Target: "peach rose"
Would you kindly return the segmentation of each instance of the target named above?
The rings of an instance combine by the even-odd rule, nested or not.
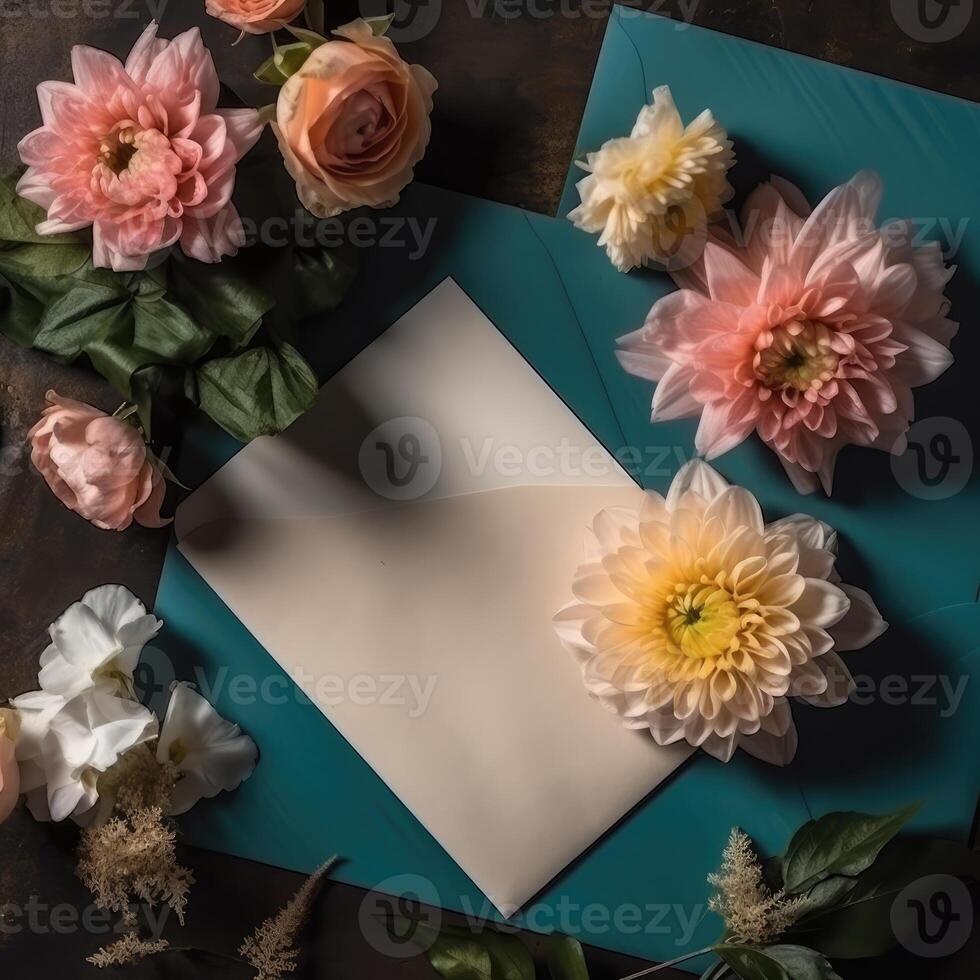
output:
[[[20,790],[19,770],[15,753],[15,743],[18,725],[16,713],[9,709],[0,709],[0,823],[4,822],[16,806]]]
[[[402,61],[390,39],[375,36],[365,20],[357,20],[333,32],[344,40],[329,41],[313,51],[301,69],[287,80],[280,93],[274,127],[289,174],[297,181],[297,193],[304,206],[319,217],[329,217],[358,206],[385,207],[397,202],[400,192],[413,178],[413,168],[423,156],[431,135],[430,116],[436,81],[426,69]]]
[[[28,435],[32,447],[31,460],[52,490],[65,505],[101,529],[124,530],[135,520],[144,527],[160,527],[170,522],[161,518],[160,510],[165,494],[165,481],[161,463],[146,447],[139,432],[124,421],[106,414],[84,403],[60,397],[52,390],[45,395],[49,405]]]
[[[206,0],[206,12],[244,32],[251,34],[263,34],[272,32],[296,18],[306,8],[306,0]]]

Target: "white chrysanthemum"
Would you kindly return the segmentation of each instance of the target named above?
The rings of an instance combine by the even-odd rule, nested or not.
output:
[[[221,718],[212,705],[186,681],[174,685],[157,748],[157,761],[173,763],[180,775],[171,795],[170,815],[178,815],[187,811],[203,798],[212,798],[221,791],[231,791],[251,775],[257,760],[257,749],[252,739],[242,733],[239,726]]]
[[[577,184],[582,203],[567,215],[582,230],[600,234],[598,245],[605,247],[611,262],[624,273],[649,261],[687,260],[690,249],[703,247],[706,225],[734,195],[726,175],[734,160],[731,140],[707,109],[685,128],[667,85],[653,91],[653,104],[642,108],[630,136],[608,140],[598,152],[588,154],[585,162],[577,165],[590,173]]]
[[[835,571],[836,533],[823,523],[801,514],[765,525],[759,504],[747,490],[731,486],[701,459],[686,463],[675,479],[666,498],[648,492],[641,512],[610,508],[598,514],[587,537],[587,561],[577,570],[572,587],[576,600],[559,611],[554,620],[560,639],[578,657],[588,691],[632,728],[649,730],[662,746],[684,740],[727,762],[738,746],[767,761],[784,765],[796,754],[796,732],[787,698],[793,695],[825,708],[845,702],[854,684],[836,650],[859,650],[887,628],[867,592],[840,583]]]
[[[144,604],[126,588],[119,585],[105,585],[87,592],[81,600],[71,605],[49,628],[52,642],[40,656],[39,684],[43,691],[69,699],[89,690],[126,697],[133,697],[133,674],[145,643],[156,636],[163,624],[146,611]]]
[[[157,719],[150,711],[135,701],[116,697],[98,690],[90,690],[69,700],[44,691],[32,692],[15,698],[11,703],[18,713],[21,726],[16,750],[21,769],[21,790],[27,794],[28,806],[36,820],[62,821],[69,816],[81,822],[98,801],[98,778],[115,764],[125,752],[156,737],[158,729]]]

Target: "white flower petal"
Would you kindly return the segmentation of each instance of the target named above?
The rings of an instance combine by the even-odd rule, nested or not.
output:
[[[847,702],[850,696],[855,691],[855,686],[852,676],[844,663],[836,653],[830,652],[812,662],[824,673],[827,680],[827,687],[822,693],[803,696],[803,700],[814,706],[823,708],[839,706]]]
[[[127,695],[131,693],[132,676],[145,643],[157,634],[162,625],[154,616],[148,615],[142,602],[123,586],[107,585],[91,590],[61,616],[50,629],[53,642],[42,655],[39,682],[42,689],[70,699],[88,690]]]
[[[18,761],[22,763],[36,759],[41,753],[43,741],[50,727],[51,721],[64,705],[66,700],[62,697],[42,690],[21,695],[11,700],[10,705],[18,711],[20,726],[16,747]]]
[[[182,775],[174,789],[170,811],[171,816],[184,813],[202,798],[211,798],[219,792],[232,790],[251,775],[257,759],[257,749],[252,739],[241,733],[239,726],[222,719],[208,701],[185,682],[174,686],[157,748],[158,761],[173,761]]]
[[[146,615],[145,605],[128,589],[120,585],[103,585],[87,592],[80,601],[97,615],[109,631],[118,632],[120,628]]]
[[[695,492],[709,502],[713,501],[717,496],[729,487],[728,482],[712,467],[702,459],[695,458],[683,465],[674,478],[666,499],[666,508],[672,512],[684,494],[689,490]]]
[[[116,636],[90,607],[81,602],[76,602],[69,607],[50,628],[51,639],[61,654],[71,665],[93,671],[120,650],[121,646]]]
[[[706,521],[716,518],[731,532],[740,527],[747,527],[759,534],[763,534],[765,527],[760,505],[754,496],[744,488],[733,486],[725,489],[712,500],[705,514]]]
[[[738,745],[749,754],[765,762],[779,766],[786,766],[792,762],[798,749],[798,735],[795,724],[791,724],[785,735],[774,735],[762,730],[751,736],[743,736]]]
[[[733,733],[725,737],[715,734],[709,737],[701,746],[705,752],[726,764],[730,761],[740,741],[739,733]]]
[[[27,775],[25,790],[29,795],[29,805],[36,818],[58,821],[86,813],[98,799],[97,784],[98,774],[108,769],[128,750],[155,737],[157,733],[157,721],[149,710],[135,702],[92,691],[88,691],[70,700],[43,691],[21,696],[12,702],[20,714],[21,730],[18,742],[18,756]]]
[[[70,664],[56,649],[53,645],[48,649],[53,649],[56,655],[47,662],[42,665],[38,675],[38,682],[43,691],[68,698],[72,698],[92,685],[90,670]]]
[[[844,617],[829,629],[837,649],[846,651],[862,649],[879,637],[887,630],[888,624],[881,616],[871,596],[866,591],[840,582],[839,587],[850,600],[850,607]]]
[[[799,619],[801,623],[813,627],[827,628],[839,623],[849,610],[850,602],[846,594],[837,586],[827,581],[815,578],[806,578],[806,588],[802,595],[792,607],[792,611]]]
[[[824,522],[805,514],[794,514],[770,523],[766,527],[766,533],[788,533],[797,541],[800,546],[810,549],[828,550],[836,554],[837,546],[837,532],[829,525]]]
[[[140,651],[144,645],[158,634],[164,624],[153,615],[144,615],[121,626],[117,632],[118,640],[127,648],[135,648]]]

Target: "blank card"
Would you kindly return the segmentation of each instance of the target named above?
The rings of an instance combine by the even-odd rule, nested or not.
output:
[[[564,602],[582,552],[585,526],[606,506],[638,506],[642,491],[457,285],[447,279],[325,385],[316,406],[282,436],[252,442],[180,507],[177,517],[178,548],[225,603],[504,915],[509,917],[676,769],[691,754],[688,746],[658,747],[648,736],[626,730],[586,695],[577,667],[556,638],[550,619]]]

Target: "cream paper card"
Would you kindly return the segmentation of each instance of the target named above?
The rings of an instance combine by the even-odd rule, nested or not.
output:
[[[555,636],[550,619],[566,600],[571,577],[582,556],[583,529],[604,506],[638,506],[641,490],[457,285],[447,279],[325,385],[316,406],[280,437],[255,440],[186,501],[177,511],[178,548],[228,606],[504,915],[509,917],[674,771],[692,752],[686,745],[658,747],[648,735],[627,730],[585,695],[576,665]],[[396,707],[322,682],[323,678],[410,678],[417,696]]]

